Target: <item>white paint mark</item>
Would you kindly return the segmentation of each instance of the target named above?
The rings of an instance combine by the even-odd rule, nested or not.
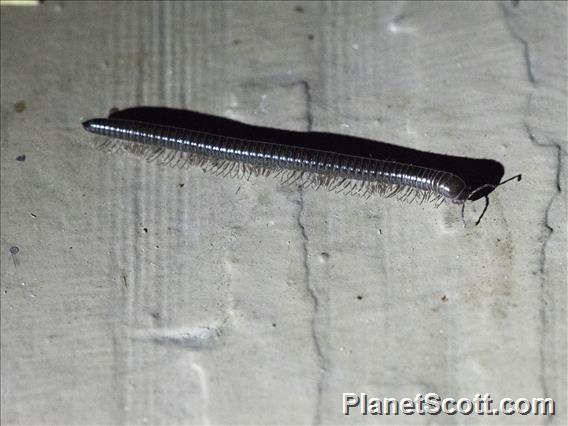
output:
[[[398,25],[400,24],[396,22],[393,22],[389,23],[388,28],[391,33],[398,34],[413,34],[417,31],[416,27],[410,26]]]
[[[208,377],[206,371],[198,364],[192,360],[191,369],[198,375],[202,397],[202,407],[203,407],[201,420],[202,424],[207,425],[211,423],[208,415],[209,399],[209,394]]]

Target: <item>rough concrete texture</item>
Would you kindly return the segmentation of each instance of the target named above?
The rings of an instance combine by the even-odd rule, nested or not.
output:
[[[334,424],[566,424],[566,145],[566,2],[464,3],[216,3],[46,2],[36,7],[2,7],[1,12],[1,312],[2,374],[1,419],[3,424],[217,424]],[[480,227],[462,227],[457,206],[410,205],[389,199],[361,199],[320,191],[283,187],[275,179],[242,181],[148,164],[135,157],[110,155],[93,150],[80,120],[106,115],[111,107],[126,108],[141,105],[189,109],[271,127],[350,134],[431,152],[497,160],[505,165],[505,177],[523,173],[523,181],[505,185],[491,194],[491,205]],[[557,416],[344,416],[341,412],[342,392],[365,392],[374,397],[409,397],[428,392],[456,398],[489,392],[493,398],[555,397]],[[481,201],[468,211],[472,217],[481,210]]]

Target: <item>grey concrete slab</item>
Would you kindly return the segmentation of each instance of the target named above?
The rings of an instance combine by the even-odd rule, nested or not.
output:
[[[45,2],[36,7],[1,7],[1,316],[2,424],[393,424],[566,424],[566,322],[566,6],[565,2],[442,3],[418,2],[334,3]],[[351,134],[442,154],[494,159],[504,164],[507,176],[523,173],[523,181],[506,185],[491,194],[491,204],[481,226],[462,228],[458,207],[407,204],[382,198],[365,200],[322,191],[284,187],[273,179],[242,181],[145,163],[135,156],[115,156],[95,151],[80,124],[83,119],[105,115],[111,107],[123,108],[150,105],[194,110],[264,126]],[[454,399],[489,392],[493,398],[552,397],[558,402],[556,416],[344,416],[341,405],[344,392],[403,398],[431,392]],[[468,212],[473,218],[483,207],[478,202]]]

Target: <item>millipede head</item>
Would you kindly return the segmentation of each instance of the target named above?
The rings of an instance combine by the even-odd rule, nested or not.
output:
[[[460,204],[465,203],[469,196],[468,191],[468,187],[464,180],[458,176],[447,172],[444,176],[437,184],[436,192],[443,196],[446,200],[456,204]]]
[[[465,210],[465,205],[468,200],[472,200],[473,202],[475,196],[481,193],[485,200],[485,206],[482,212],[476,221],[475,226],[479,225],[480,222],[487,210],[489,205],[489,200],[488,195],[495,189],[499,186],[504,184],[515,179],[520,182],[523,175],[519,174],[497,184],[484,184],[474,188],[470,187],[465,198],[462,203],[461,213],[462,221],[465,228],[466,226],[465,218],[464,214]],[[483,192],[488,190],[488,192],[486,193]]]

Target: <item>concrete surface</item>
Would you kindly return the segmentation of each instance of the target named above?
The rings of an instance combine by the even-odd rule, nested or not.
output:
[[[36,7],[1,7],[1,318],[2,424],[311,424],[453,424],[566,424],[566,112],[566,3],[518,2],[492,3],[214,3],[46,2]],[[381,199],[367,200],[280,185],[272,179],[244,182],[148,164],[134,157],[118,157],[94,151],[80,124],[83,118],[105,116],[111,107],[125,107],[156,105],[200,111],[265,126],[345,133],[437,153],[494,159],[504,164],[506,177],[522,172],[523,182],[506,184],[491,195],[491,206],[480,226],[463,229],[456,206],[419,206]],[[558,403],[556,416],[344,416],[341,412],[342,392],[364,392],[377,397],[414,397],[418,392],[458,398],[489,392],[493,398],[554,397]],[[480,202],[469,213],[479,213]]]

